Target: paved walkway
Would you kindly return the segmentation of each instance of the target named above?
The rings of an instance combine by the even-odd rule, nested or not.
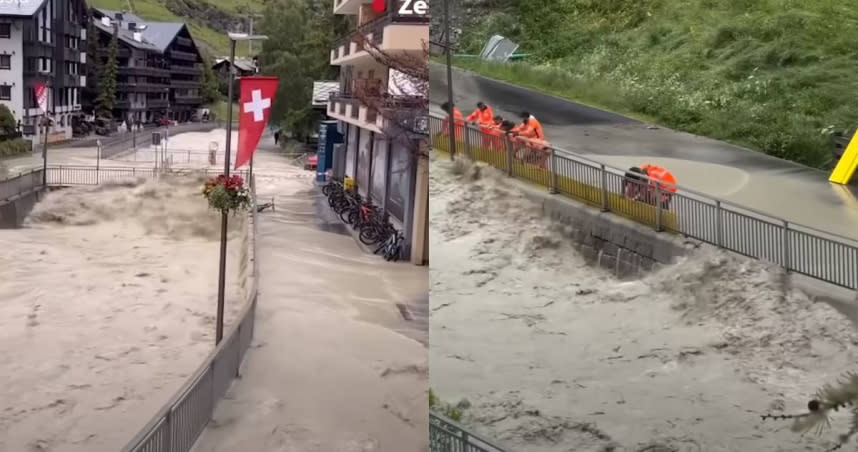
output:
[[[827,173],[719,141],[661,128],[652,128],[648,125],[625,117],[516,86],[488,79],[466,71],[454,70],[454,85],[455,104],[467,115],[479,99],[491,105],[496,113],[511,118],[518,118],[520,112],[526,110],[538,117],[543,124],[548,138],[555,145],[620,168],[625,168],[647,162],[664,165],[672,170],[682,186],[803,225],[858,240],[858,186],[845,187],[829,183]],[[446,101],[446,73],[443,65],[432,64],[430,68],[431,100],[435,105]]]
[[[315,194],[313,174],[287,164],[286,159],[270,153],[259,153],[254,166],[261,202],[274,197],[276,210],[260,213],[259,227],[260,291],[254,342],[246,358],[241,379],[237,380],[217,409],[213,421],[195,446],[195,452],[276,451],[314,452],[427,451],[428,392],[427,324],[404,321],[396,303],[411,303],[411,312],[428,312],[428,269],[405,263],[392,264],[361,252],[338,220],[327,221],[317,213],[320,195]]]

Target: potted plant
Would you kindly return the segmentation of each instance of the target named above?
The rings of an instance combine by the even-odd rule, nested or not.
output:
[[[243,178],[239,175],[233,175],[229,177],[222,174],[206,181],[202,189],[202,194],[208,201],[210,207],[223,212],[230,211],[235,212],[249,210],[252,203],[250,193],[244,182]]]

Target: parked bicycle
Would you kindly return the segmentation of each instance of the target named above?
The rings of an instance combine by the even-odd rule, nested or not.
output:
[[[359,240],[364,244],[368,246],[374,245],[378,243],[383,242],[397,231],[390,222],[388,213],[381,213],[376,210],[376,214],[366,223],[362,225],[359,234]]]
[[[396,231],[381,244],[375,251],[376,254],[382,253],[383,257],[388,261],[397,261],[401,258],[402,252],[402,247],[404,240],[404,235],[401,231]]]

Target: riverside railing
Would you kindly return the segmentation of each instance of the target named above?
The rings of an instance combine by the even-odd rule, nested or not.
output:
[[[245,260],[250,267],[249,277],[251,281],[244,306],[218,346],[210,353],[203,363],[169,400],[124,448],[121,452],[186,452],[190,450],[210,420],[218,402],[226,392],[234,379],[239,373],[240,366],[253,338],[258,288],[257,238],[256,187],[255,180],[250,180],[250,186],[254,203],[251,207],[247,249]],[[48,186],[96,185],[106,183],[116,183],[140,177],[152,177],[162,174],[200,174],[215,175],[221,172],[217,170],[176,169],[165,171],[151,168],[70,166],[48,166]],[[28,192],[42,189],[42,170],[38,169],[0,181],[0,203]],[[248,178],[248,171],[238,171],[243,177]]]
[[[774,263],[788,270],[853,290],[858,290],[858,242],[832,233],[802,225],[679,186],[673,195],[668,208],[628,199],[622,195],[626,170],[610,166],[557,147],[539,150],[519,140],[487,133],[468,125],[459,124],[455,129],[456,150],[473,160],[485,162],[511,176],[547,188],[549,192],[561,194],[601,209],[662,231],[684,235],[749,257]],[[448,121],[433,114],[429,120],[434,149],[443,152],[449,152]]]
[[[123,448],[121,452],[189,452],[212,417],[218,402],[224,395],[233,381],[239,374],[240,366],[253,338],[258,289],[257,236],[257,217],[255,203],[256,182],[250,181],[254,204],[251,208],[249,247],[247,257],[250,267],[251,286],[247,293],[246,304],[240,313],[236,322],[230,327],[220,343],[209,355],[200,367],[170,400],[159,410],[148,424]]]
[[[429,429],[429,443],[431,452],[509,452],[469,431],[455,422],[441,415],[430,412]]]
[[[221,174],[221,170],[217,169],[170,168],[114,167],[102,167],[71,165],[50,165],[47,169],[47,187],[63,187],[87,185],[96,185],[104,183],[119,183],[132,179],[153,177],[160,174],[180,175],[185,174],[203,174],[211,176]],[[42,169],[38,168],[0,180],[0,205],[31,192],[42,189]],[[235,173],[245,178],[249,177],[247,170],[241,170]]]

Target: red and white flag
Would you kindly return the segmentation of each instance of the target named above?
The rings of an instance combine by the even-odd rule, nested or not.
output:
[[[43,113],[47,114],[48,110],[48,90],[46,84],[42,83],[38,83],[34,85],[35,94],[38,106],[43,112]]]
[[[268,121],[278,85],[278,78],[269,76],[249,76],[239,78],[240,85],[238,149],[235,162],[235,170],[249,161],[254,153]]]

